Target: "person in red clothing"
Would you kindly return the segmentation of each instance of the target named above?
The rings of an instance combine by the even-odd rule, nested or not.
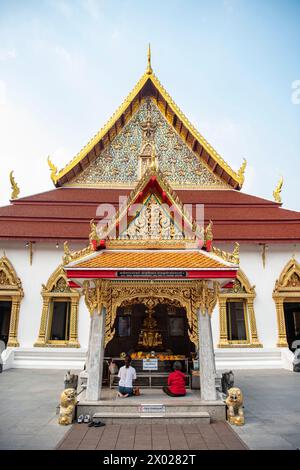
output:
[[[168,395],[172,397],[179,397],[184,396],[186,395],[185,380],[185,375],[181,372],[182,366],[180,362],[176,361],[173,366],[174,372],[170,373],[169,377],[168,378],[168,386],[164,387],[163,386],[163,391]]]

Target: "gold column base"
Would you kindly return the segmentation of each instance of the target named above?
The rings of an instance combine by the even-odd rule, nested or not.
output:
[[[226,342],[228,343],[221,343],[221,342],[216,346],[219,348],[262,348],[263,346],[263,344],[259,343],[259,342],[243,343],[232,343]]]
[[[66,346],[66,347],[79,348],[80,348],[80,346],[79,342],[74,340],[75,341],[69,341]]]
[[[277,343],[277,347],[288,347],[288,344],[286,340],[284,339],[279,339],[279,341]]]
[[[7,345],[7,347],[18,347],[20,346],[19,342],[15,339],[9,339]]]
[[[251,347],[254,347],[263,348],[263,344],[257,341],[257,343],[255,340],[253,343],[252,341]]]
[[[41,341],[36,341],[38,342],[35,342],[33,346],[36,347],[45,347],[46,343]]]
[[[220,340],[220,341],[217,345],[218,348],[221,348],[230,346],[230,345],[227,340]]]

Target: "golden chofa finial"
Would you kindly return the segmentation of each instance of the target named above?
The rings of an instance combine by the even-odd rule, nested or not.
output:
[[[147,62],[148,60],[146,72],[148,75],[151,75],[153,71],[152,72],[151,59],[151,50],[150,43],[149,43],[148,47]]]
[[[246,167],[247,165],[247,161],[244,157],[243,162],[241,166],[238,171],[238,175],[239,181],[241,185],[245,182],[244,181],[245,175],[244,177]]]
[[[274,191],[273,190],[273,195],[275,202],[280,203],[282,202],[281,198],[281,194],[283,183],[283,177],[281,176],[277,185]]]
[[[233,262],[237,263],[235,264],[239,264],[239,262],[240,246],[238,242],[235,242],[234,251],[233,249],[232,256]]]
[[[213,239],[213,223],[211,219],[205,230],[205,240],[212,241]]]
[[[54,183],[56,183],[57,168],[53,163],[51,160],[50,156],[49,155],[47,159],[48,165],[49,167],[51,172],[50,175],[53,182]]]
[[[71,260],[71,252],[68,243],[68,241],[65,241],[63,247],[64,247],[63,264],[68,264]]]
[[[9,176],[10,178],[11,187],[12,191],[11,196],[11,200],[17,199],[20,192],[20,190],[17,184],[13,175],[13,171],[11,171]]]

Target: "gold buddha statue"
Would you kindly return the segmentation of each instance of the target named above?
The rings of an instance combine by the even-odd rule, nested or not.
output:
[[[142,347],[146,349],[156,348],[161,349],[163,344],[162,337],[157,328],[157,321],[153,318],[154,308],[155,307],[151,307],[145,310],[147,315],[143,322],[143,326],[139,335],[138,347]]]

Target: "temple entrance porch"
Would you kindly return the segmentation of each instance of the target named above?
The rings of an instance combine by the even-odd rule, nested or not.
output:
[[[224,421],[226,418],[225,404],[222,400],[218,399],[210,401],[201,400],[199,390],[195,390],[187,389],[187,393],[185,397],[169,397],[159,388],[141,388],[141,396],[132,396],[125,399],[118,398],[115,389],[111,389],[107,387],[102,387],[101,400],[94,402],[89,401],[83,396],[79,401],[77,408],[77,415],[84,414],[90,414],[91,416],[98,417],[107,424],[120,424],[124,423],[129,424],[174,423],[181,423],[183,422],[208,424],[212,421]]]
[[[180,419],[208,419],[212,416],[216,419],[225,419],[225,404],[220,398],[216,388],[217,380],[213,347],[210,316],[217,299],[217,283],[207,281],[120,281],[94,280],[85,291],[87,304],[92,306],[89,348],[86,363],[87,386],[80,399],[79,410],[85,413],[102,413],[102,419],[107,414],[112,418],[119,419],[128,412],[128,419],[144,419],[141,407],[154,401],[160,406],[157,418]],[[182,360],[187,378],[187,395],[179,400],[167,397],[161,389],[160,383],[157,387],[141,386],[141,396],[124,399],[117,399],[115,389],[103,385],[103,364],[106,358],[113,358],[122,366],[122,353],[129,354],[142,366],[143,358],[152,357],[158,359],[158,369],[164,367],[160,379],[166,379],[175,360]],[[191,371],[196,354],[198,359],[200,380],[200,390],[190,390]],[[136,371],[139,379],[139,370]],[[96,298],[100,304],[95,303]],[[117,385],[117,381],[111,385]]]
[[[118,307],[114,326],[115,334],[113,338],[106,346],[104,356],[106,366],[104,370],[107,382],[111,388],[118,386],[118,374],[111,374],[107,365],[112,361],[119,369],[124,363],[123,357],[126,353],[132,357],[132,365],[138,374],[134,385],[144,388],[160,388],[167,385],[168,376],[173,370],[174,361],[181,361],[182,371],[186,377],[186,387],[191,388],[191,375],[194,363],[192,361],[196,355],[195,351],[196,347],[189,337],[188,332],[189,328],[186,310],[178,301],[151,297],[143,299],[138,298],[125,301]],[[154,369],[150,371],[144,361],[148,358],[154,359]]]

